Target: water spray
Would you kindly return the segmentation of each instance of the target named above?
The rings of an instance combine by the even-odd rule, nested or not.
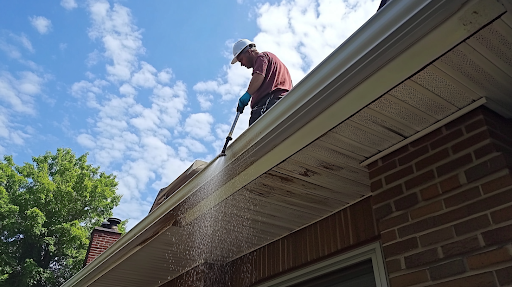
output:
[[[226,156],[226,149],[229,142],[230,141],[232,140],[232,137],[231,137],[237,122],[240,114],[240,112],[237,112],[236,116],[233,123],[230,131],[227,137],[226,136],[226,141],[222,150],[220,154],[221,158],[223,156]]]

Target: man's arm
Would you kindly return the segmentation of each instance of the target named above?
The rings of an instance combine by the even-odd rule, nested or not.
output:
[[[262,74],[258,73],[254,73],[249,84],[247,91],[250,95],[253,95],[258,89],[261,85],[264,79],[264,77]]]

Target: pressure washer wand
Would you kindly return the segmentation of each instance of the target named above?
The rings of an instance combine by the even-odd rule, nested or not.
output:
[[[226,136],[226,141],[222,150],[220,154],[220,156],[226,156],[226,149],[228,144],[231,139],[232,141],[232,137],[231,137],[237,122],[240,114],[240,112],[237,112],[236,116],[233,123],[230,131],[227,137]]]

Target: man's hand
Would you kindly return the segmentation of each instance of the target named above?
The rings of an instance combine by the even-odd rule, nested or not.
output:
[[[237,112],[242,113],[245,107],[246,106],[247,106],[251,98],[251,96],[247,91],[245,94],[240,97],[239,102],[238,100]]]

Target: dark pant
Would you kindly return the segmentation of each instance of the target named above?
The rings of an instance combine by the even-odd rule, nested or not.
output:
[[[256,106],[252,109],[251,114],[249,121],[249,126],[250,126],[260,117],[282,98],[282,96],[278,94],[274,94],[270,93],[269,94],[261,99]]]

